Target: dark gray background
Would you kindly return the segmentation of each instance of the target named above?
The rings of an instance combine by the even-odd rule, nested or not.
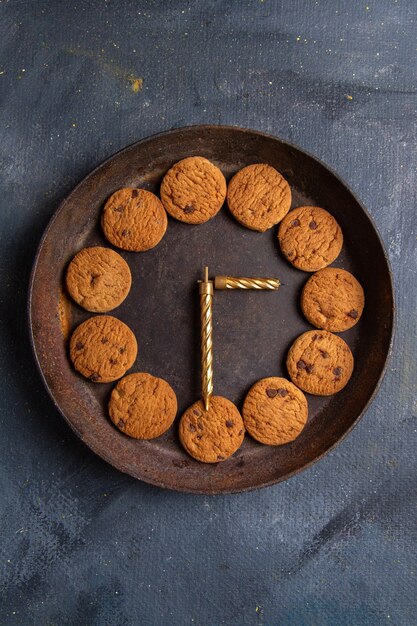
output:
[[[275,2],[271,0],[168,2],[99,0],[34,2],[0,0],[1,225],[1,470],[0,625],[246,625],[368,625],[416,623],[416,416],[415,383],[416,241],[416,90],[417,6],[414,0],[310,1]],[[28,343],[25,311],[30,268],[42,231],[61,200],[95,165],[128,143],[162,130],[195,123],[235,124],[274,133],[316,154],[344,177],[372,214],[385,243],[394,271],[398,312],[395,350],[379,395],[348,439],[318,464],[284,484],[242,495],[207,497],[165,492],[129,478],[105,464],[76,439],[51,403],[37,373]],[[143,88],[135,93],[133,78],[143,78]]]

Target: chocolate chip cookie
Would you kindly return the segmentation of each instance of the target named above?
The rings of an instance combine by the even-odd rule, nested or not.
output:
[[[219,396],[211,396],[209,409],[207,412],[201,400],[190,406],[181,417],[179,429],[180,441],[188,453],[198,461],[209,463],[215,463],[227,459],[239,448],[243,441],[245,430],[242,418],[237,408],[231,401]]]
[[[227,201],[230,211],[239,223],[252,230],[263,232],[280,222],[289,211],[291,204],[291,191],[289,185],[282,175],[270,165],[264,164],[254,164],[243,168],[235,174],[228,185],[227,196]]]
[[[303,392],[288,380],[278,377],[270,377],[257,381],[249,391],[244,402],[242,414],[246,430],[255,440],[268,445],[281,445],[293,441],[302,431],[307,421],[308,413],[308,404]]]
[[[309,278],[303,289],[301,299],[301,305],[304,315],[311,324],[319,328],[335,332],[345,331],[355,325],[359,320],[362,314],[365,300],[363,288],[352,274],[342,269],[336,268],[326,268],[319,271]]]
[[[109,414],[114,424],[125,434],[136,439],[152,439],[158,437],[171,427],[177,412],[177,401],[175,393],[171,387],[165,380],[155,377],[148,373],[135,373],[124,377],[117,384],[112,392],[109,404]]]
[[[313,272],[325,267],[334,261],[340,253],[343,243],[343,236],[340,226],[331,214],[319,207],[303,206],[295,209],[288,213],[279,226],[278,239],[284,257],[297,268],[309,272]]]
[[[204,157],[195,156],[186,158],[178,162],[166,173],[161,184],[160,193],[162,202],[167,212],[177,220],[190,224],[201,224],[208,221],[216,215],[223,205],[226,195],[226,182],[221,170]]]
[[[66,283],[69,294],[77,303],[85,309],[92,312],[107,312],[120,305],[129,293],[131,285],[131,275],[129,267],[125,260],[116,252],[108,248],[96,246],[85,248],[78,252],[69,264],[66,275]]]
[[[354,363],[353,355],[349,347],[343,339],[327,331],[316,331],[312,330],[303,334],[296,339],[290,349],[287,356],[287,369],[293,382],[304,391],[313,395],[325,396],[334,394],[344,388],[352,375]]]
[[[108,315],[100,315],[89,318],[78,326],[72,334],[70,342],[70,358],[76,370],[93,382],[105,383],[117,380],[133,365],[137,355],[137,342],[135,336],[128,326],[116,318]]]
[[[101,219],[102,228],[106,239],[116,247],[129,251],[145,251],[154,247],[160,242],[166,231],[168,222],[166,213],[162,204],[158,197],[147,190],[132,188],[123,188],[112,194],[104,206]]]

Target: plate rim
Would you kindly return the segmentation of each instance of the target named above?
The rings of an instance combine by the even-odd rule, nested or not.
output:
[[[46,225],[36,250],[30,274],[29,281],[26,312],[31,350],[43,384],[56,409],[84,445],[107,463],[119,471],[133,478],[154,486],[177,492],[204,495],[224,495],[252,491],[284,482],[315,464],[341,444],[357,425],[369,408],[379,391],[388,369],[388,365],[392,355],[396,332],[397,318],[396,297],[393,274],[390,259],[380,233],[372,216],[357,195],[340,175],[324,161],[298,145],[266,132],[236,125],[197,124],[177,127],[146,136],[123,147],[99,163],[78,182],[59,204]],[[224,131],[236,131],[276,141],[307,156],[329,172],[353,197],[369,221],[376,235],[384,257],[388,272],[389,286],[392,303],[392,314],[389,332],[389,342],[382,368],[374,388],[364,407],[352,423],[336,441],[314,459],[280,477],[249,486],[221,489],[203,489],[189,487],[173,486],[161,480],[155,480],[147,476],[139,478],[130,474],[104,452],[85,442],[80,432],[64,413],[48,384],[39,359],[34,335],[32,311],[33,292],[37,268],[44,243],[55,220],[65,207],[70,197],[98,171],[120,154],[149,141],[181,132],[193,130],[203,133],[214,129]]]

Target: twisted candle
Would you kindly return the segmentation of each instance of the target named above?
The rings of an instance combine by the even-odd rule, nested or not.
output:
[[[209,401],[210,397],[213,393],[213,356],[212,333],[213,330],[212,317],[213,282],[208,280],[208,267],[205,268],[204,280],[200,282],[199,287],[200,301],[201,323],[201,368],[202,396],[206,411],[209,411]]]
[[[275,278],[254,278],[240,277],[220,276],[216,276],[214,283],[215,289],[225,290],[228,289],[241,289],[276,290],[280,287],[280,281]]]

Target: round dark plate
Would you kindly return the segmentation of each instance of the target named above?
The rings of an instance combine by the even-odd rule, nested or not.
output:
[[[174,130],[140,141],[107,160],[82,181],[56,211],[42,239],[33,268],[29,298],[29,321],[35,355],[47,389],[58,409],[79,437],[95,452],[118,469],[146,482],[171,489],[204,493],[236,492],[265,486],[283,480],[314,462],[339,442],[357,422],[374,395],[383,374],[391,345],[393,326],[393,287],[388,261],[380,239],[368,213],[343,182],[322,163],[296,147],[263,133],[228,126],[197,126]],[[111,193],[123,186],[139,186],[158,193],[162,176],[173,163],[191,154],[205,156],[220,167],[228,179],[238,169],[255,162],[266,162],[280,171],[289,181],[293,195],[292,207],[316,204],[333,213],[344,233],[344,249],[333,265],[352,271],[365,288],[366,308],[360,323],[342,335],[353,351],[356,366],[349,384],[339,394],[324,398],[308,396],[309,420],[299,439],[281,447],[265,447],[247,436],[240,450],[228,460],[214,465],[196,462],[181,448],[177,435],[178,420],[167,434],[150,442],[130,439],[113,426],[107,415],[107,404],[113,384],[93,384],[77,374],[69,363],[67,337],[74,327],[91,315],[70,301],[63,288],[66,267],[74,254],[86,245],[108,245],[101,232],[99,220],[103,204]],[[294,338],[311,328],[301,314],[298,297],[309,275],[292,267],[281,256],[276,241],[276,227],[262,234],[245,229],[232,218],[226,205],[214,219],[203,225],[191,226],[169,219],[168,231],[159,246],[145,253],[120,252],[132,268],[133,288],[125,302],[111,313],[128,324],[136,334],[140,351],[131,371],[146,371],[166,379],[176,390],[180,415],[200,395],[199,304],[196,283],[207,263],[211,274],[279,277],[284,285],[276,292],[216,292],[214,302],[214,394],[227,397],[240,407],[247,390],[256,380],[268,376],[286,376],[285,355]]]

